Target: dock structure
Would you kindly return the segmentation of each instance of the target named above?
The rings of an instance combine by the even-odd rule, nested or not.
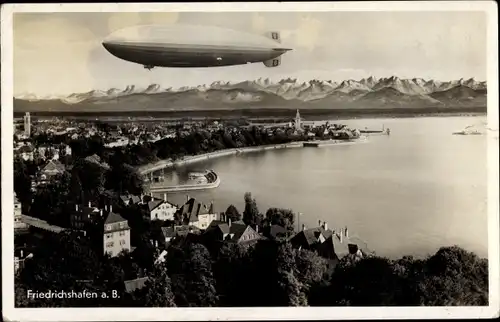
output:
[[[195,184],[188,184],[169,186],[165,186],[157,184],[148,186],[151,193],[159,193],[174,192],[187,191],[202,190],[216,188],[220,185],[220,177],[212,170],[208,170],[205,175],[207,182]]]

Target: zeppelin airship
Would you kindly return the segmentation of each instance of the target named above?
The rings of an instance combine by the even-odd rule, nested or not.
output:
[[[147,25],[130,27],[111,33],[102,43],[105,49],[113,55],[123,60],[143,65],[147,70],[156,67],[210,67],[238,65],[261,62],[267,67],[278,67],[281,63],[281,55],[292,49],[281,47],[280,33],[276,31],[269,32],[263,35],[255,34],[211,26],[177,25]]]

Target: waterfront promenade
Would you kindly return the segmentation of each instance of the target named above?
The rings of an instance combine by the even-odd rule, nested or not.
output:
[[[179,160],[174,161],[170,160],[161,160],[157,162],[148,164],[138,167],[138,171],[142,176],[160,170],[190,164],[215,158],[243,153],[264,151],[277,149],[294,148],[303,148],[305,141],[297,141],[283,144],[269,145],[247,147],[228,149],[192,156],[187,156]],[[325,146],[351,144],[367,140],[363,137],[355,139],[335,140],[323,140],[313,141],[318,143],[318,147]]]

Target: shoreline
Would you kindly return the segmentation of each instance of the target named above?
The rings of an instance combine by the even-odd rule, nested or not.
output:
[[[303,143],[308,141],[296,141],[298,142],[293,142],[281,144],[246,147],[221,150],[193,156],[188,156],[176,161],[165,160],[161,160],[153,164],[144,165],[137,168],[140,175],[145,175],[158,170],[182,166],[198,162],[230,155],[235,155],[245,153],[265,151],[278,149],[297,148],[304,148]],[[366,136],[362,136],[357,139],[335,140],[320,140],[316,141],[319,147],[324,146],[355,144],[366,140]]]

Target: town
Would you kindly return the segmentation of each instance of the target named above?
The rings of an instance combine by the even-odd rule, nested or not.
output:
[[[344,299],[330,295],[347,273],[346,268],[358,263],[370,263],[369,258],[391,271],[391,278],[403,278],[392,270],[416,264],[410,258],[393,262],[376,256],[364,241],[340,223],[328,223],[320,218],[316,227],[299,226],[298,214],[289,209],[271,208],[262,213],[250,191],[244,195],[245,207],[239,210],[233,205],[217,205],[217,200],[199,200],[186,194],[185,201],[178,203],[171,201],[167,193],[150,193],[148,183],[138,169],[161,160],[181,160],[186,157],[230,149],[301,142],[358,139],[361,131],[339,124],[307,122],[297,113],[290,122],[268,124],[253,124],[246,121],[209,120],[185,122],[175,121],[107,123],[101,121],[33,120],[28,112],[16,127],[14,159],[14,218],[15,240],[16,305],[23,307],[56,306],[238,306],[260,305],[283,306],[341,304]],[[118,291],[121,298],[98,302],[94,299],[61,299],[46,303],[37,298],[26,298],[26,290],[43,292],[55,285],[69,287],[73,290]],[[265,295],[255,299],[252,295],[238,296],[241,287],[265,287],[271,285]],[[418,302],[418,298],[399,297],[395,290],[393,301]]]

